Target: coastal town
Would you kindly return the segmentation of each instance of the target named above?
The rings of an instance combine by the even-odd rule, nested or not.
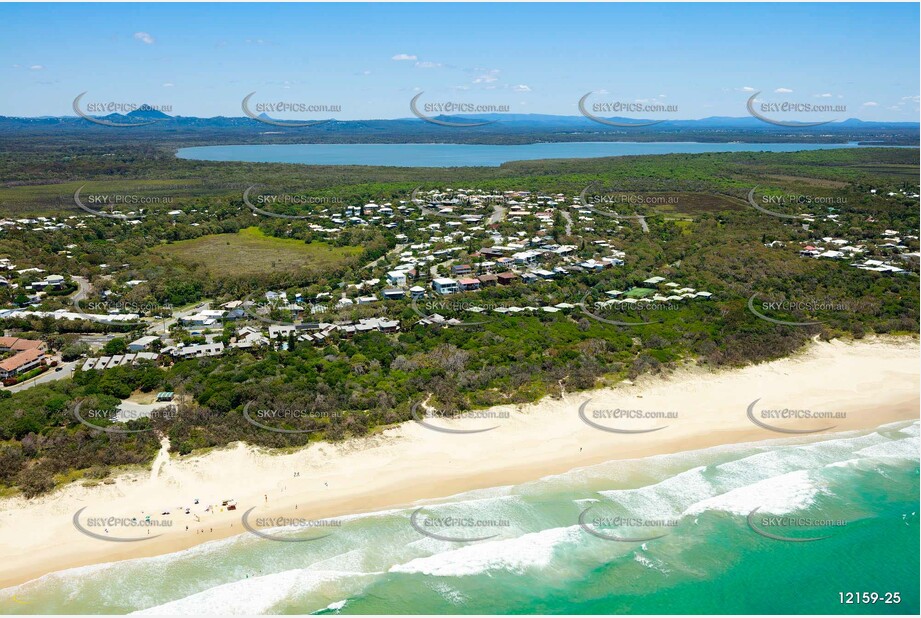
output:
[[[577,320],[614,308],[648,317],[650,309],[667,310],[678,303],[709,301],[715,293],[650,272],[649,277],[618,279],[617,287],[598,288],[591,283],[594,274],[621,269],[630,258],[629,247],[619,232],[636,222],[586,202],[584,195],[544,194],[520,190],[497,192],[447,189],[416,191],[407,200],[317,209],[308,216],[310,229],[331,239],[349,228],[376,226],[393,232],[394,247],[360,270],[361,280],[342,280],[321,291],[294,288],[269,290],[246,297],[213,299],[182,307],[124,301],[127,294],[147,281],[133,277],[131,264],[99,264],[93,282],[65,271],[53,272],[0,256],[0,289],[6,290],[9,303],[0,309],[0,320],[26,318],[116,326],[124,333],[89,333],[78,338],[82,354],[68,360],[71,371],[96,371],[144,362],[171,363],[183,359],[220,356],[236,350],[280,349],[302,344],[324,346],[331,340],[374,331],[391,334],[420,325],[431,327],[462,327],[489,317],[561,313]],[[888,228],[875,238],[826,236],[803,241],[797,246],[777,240],[764,244],[773,251],[793,251],[805,258],[845,261],[852,267],[885,275],[905,275],[918,271],[918,235]],[[0,376],[8,386],[28,381],[64,360],[41,341],[10,338]],[[37,235],[84,229],[90,214],[0,220],[0,230],[27,230]],[[208,216],[207,208],[167,211],[168,218]],[[554,236],[572,237],[573,227],[581,232],[579,245],[558,243]],[[57,252],[65,260],[73,260],[74,242]],[[837,226],[839,215],[831,212],[817,218]],[[115,210],[109,215],[131,218],[141,213]],[[115,338],[123,343],[118,346],[105,347]],[[271,214],[253,214],[271,221]],[[815,214],[804,227],[817,222]]]

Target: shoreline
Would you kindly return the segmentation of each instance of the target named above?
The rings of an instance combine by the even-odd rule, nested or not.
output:
[[[57,570],[170,553],[243,533],[241,515],[253,507],[253,517],[331,518],[399,508],[468,491],[519,483],[615,460],[633,459],[725,445],[793,437],[757,426],[746,417],[747,407],[759,398],[758,409],[807,409],[847,414],[843,419],[763,419],[777,428],[808,430],[834,425],[814,435],[870,429],[894,422],[919,418],[918,339],[877,338],[852,342],[814,342],[786,359],[731,370],[681,369],[666,377],[643,377],[636,384],[565,394],[562,399],[545,399],[529,405],[491,407],[497,418],[425,421],[437,427],[471,431],[496,426],[494,430],[463,434],[445,433],[410,422],[371,436],[334,443],[316,443],[291,453],[271,454],[238,443],[200,455],[179,458],[158,456],[151,470],[119,474],[113,484],[88,487],[73,483],[47,496],[28,501],[20,497],[0,499],[0,540],[7,558],[0,567],[0,587],[13,587]],[[133,517],[170,510],[173,527],[158,538],[133,542],[109,542],[82,535],[73,526],[74,513],[85,506],[85,516]],[[618,410],[675,411],[677,418],[606,420],[604,411]],[[594,428],[579,417],[580,406],[599,425],[648,433],[625,434]],[[239,506],[236,511],[203,512],[206,505],[233,498]],[[137,536],[137,529],[122,536]]]

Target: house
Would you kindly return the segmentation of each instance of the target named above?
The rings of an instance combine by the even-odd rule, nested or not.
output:
[[[801,256],[808,257],[817,257],[822,252],[814,246],[808,245],[802,249],[799,253]]]
[[[459,286],[462,291],[469,291],[476,290],[480,288],[480,280],[476,278],[461,278],[458,282]]]
[[[460,276],[470,274],[472,270],[469,264],[462,264],[460,265],[455,265],[451,267],[452,275],[456,276]]]
[[[424,287],[418,286],[414,286],[410,288],[410,294],[412,299],[421,299],[425,297],[426,291]]]
[[[406,294],[405,290],[399,289],[386,289],[383,291],[383,295],[386,300],[400,300],[404,298]]]
[[[283,337],[287,337],[295,332],[296,328],[292,325],[273,325],[275,324],[269,326],[269,338],[275,339]]]
[[[877,260],[867,259],[863,264],[857,263],[850,264],[858,269],[876,272],[909,273],[910,271]]]
[[[446,278],[435,278],[432,282],[432,286],[435,292],[442,295],[447,295],[457,293],[459,290],[458,283],[454,279]]]
[[[268,343],[268,339],[256,328],[247,325],[239,330],[235,339],[229,346],[242,349],[247,349],[264,345]]]
[[[26,339],[14,337],[0,337],[0,352],[6,352],[11,351],[16,352],[20,352],[33,349],[38,349],[44,352],[46,349],[46,345],[44,341],[38,340]]]
[[[11,378],[26,372],[40,365],[44,357],[44,348],[34,347],[29,349],[19,352],[13,356],[0,362],[0,379],[6,379]]]
[[[498,280],[497,276],[492,274],[486,274],[478,276],[478,278],[482,287],[488,287],[495,286]]]
[[[498,283],[502,285],[508,285],[514,283],[515,279],[517,279],[517,275],[512,272],[505,272],[497,274]]]
[[[512,255],[512,257],[515,263],[523,265],[527,265],[534,264],[539,259],[543,252],[538,250],[529,250],[527,251],[519,252]]]
[[[388,283],[391,285],[403,287],[406,286],[407,280],[405,271],[389,271],[386,276]]]
[[[144,336],[128,344],[128,350],[132,352],[140,352],[149,349],[150,345],[160,338],[156,336]]]
[[[203,310],[198,313],[183,317],[180,317],[180,320],[183,324],[195,326],[210,326],[215,324],[225,315],[226,311],[222,310]]]
[[[354,325],[357,332],[367,332],[373,330],[378,330],[387,333],[395,332],[399,330],[399,321],[386,319],[387,318],[371,318],[367,319],[360,319],[358,324]]]
[[[221,355],[224,351],[224,344],[221,342],[214,343],[191,345],[175,348],[169,348],[167,351],[174,356],[185,358],[198,358],[210,356],[216,356]]]
[[[0,362],[0,378],[5,379],[10,378],[28,371],[40,365],[44,357],[46,346],[45,341],[18,338],[14,337],[0,337],[0,351],[16,353],[12,356]]]
[[[33,282],[30,287],[35,290],[48,288],[57,289],[61,289],[64,284],[64,277],[60,275],[48,275],[45,279]]]
[[[606,265],[593,259],[588,260],[577,264],[582,268],[587,270],[596,271],[600,271],[604,269]]]

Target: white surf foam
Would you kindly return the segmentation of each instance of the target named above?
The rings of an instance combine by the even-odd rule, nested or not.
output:
[[[659,517],[677,516],[690,504],[717,493],[716,488],[702,475],[707,466],[699,466],[673,476],[655,484],[634,489],[598,491],[601,495],[637,515],[642,514]]]
[[[334,582],[350,578],[365,578],[375,574],[334,571],[312,571],[297,569],[269,575],[249,578],[232,582],[211,588],[190,596],[132,613],[139,615],[239,615],[266,614],[277,604],[300,594],[311,592]]]
[[[854,454],[860,457],[871,458],[894,458],[910,460],[919,460],[919,437],[910,437],[873,445],[859,450]]]
[[[775,514],[783,514],[803,509],[811,505],[821,490],[812,480],[808,470],[799,470],[790,473],[772,477],[756,483],[738,488],[693,504],[684,513],[688,515],[696,515],[708,510],[721,510],[740,515],[747,515],[757,507],[763,512]]]
[[[393,566],[389,572],[443,576],[465,576],[474,575],[493,570],[502,570],[519,574],[530,568],[540,568],[548,566],[557,546],[564,543],[573,543],[578,541],[582,533],[578,525],[565,528],[553,528],[511,539],[473,544],[431,556],[414,559],[406,563]]]

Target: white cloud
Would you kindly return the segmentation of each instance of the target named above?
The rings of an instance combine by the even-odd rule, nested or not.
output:
[[[46,68],[42,65],[38,64],[34,65],[30,65],[30,70],[37,71],[43,70]]]
[[[438,68],[442,67],[442,64],[434,62],[426,61],[419,61],[415,63],[415,67],[420,68],[426,69],[433,68]]]
[[[417,55],[405,54],[397,54],[392,57],[392,60],[397,61],[417,61]]]
[[[162,87],[166,88],[170,88],[174,87],[174,84],[170,82],[166,82],[162,84]]]
[[[791,89],[781,87],[774,90],[775,93],[780,93],[784,94],[787,93],[791,93],[794,91]]]
[[[820,94],[814,95],[815,97],[820,98],[831,98],[833,95],[830,93],[824,93]]]
[[[740,90],[744,92],[755,92],[755,88],[749,86],[745,86],[740,89]]]
[[[512,87],[515,92],[531,92],[531,88],[527,85],[523,84],[519,84]]]
[[[134,39],[142,42],[149,45],[154,43],[155,41],[153,36],[146,32],[135,32],[133,36]]]
[[[863,107],[876,107],[879,105],[878,103],[873,101],[869,101],[862,104]]]
[[[492,69],[490,70],[486,70],[483,72],[473,80],[473,83],[492,83],[497,81],[500,71],[497,69]]]

